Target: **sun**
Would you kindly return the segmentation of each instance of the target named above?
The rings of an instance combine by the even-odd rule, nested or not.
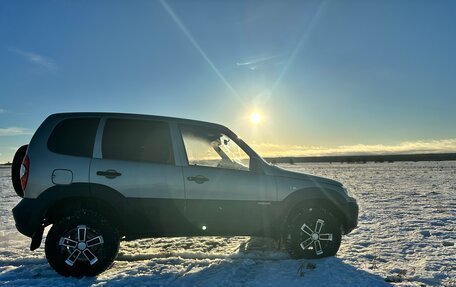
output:
[[[250,119],[251,123],[256,124],[258,124],[262,119],[261,115],[257,112],[253,112],[250,116]]]

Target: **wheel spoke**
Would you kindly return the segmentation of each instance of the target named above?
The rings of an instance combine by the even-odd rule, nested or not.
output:
[[[91,249],[85,249],[83,252],[84,255],[90,263],[91,265],[95,264],[98,260],[98,258],[89,250]]]
[[[325,234],[319,234],[319,240],[328,241],[332,241],[332,237],[333,235],[329,233]]]
[[[323,249],[322,251],[321,245],[319,240],[315,240],[317,241],[314,241],[314,248],[317,255],[319,255],[323,254]]]
[[[85,242],[86,238],[86,233],[87,229],[85,225],[80,225],[77,227],[78,233],[78,241],[83,242]]]
[[[316,233],[320,233],[321,230],[324,223],[325,222],[321,219],[319,219],[316,221],[315,230],[314,232]]]
[[[304,250],[308,248],[312,243],[313,242],[312,238],[309,238],[304,241],[300,243],[301,248]]]
[[[71,254],[65,261],[65,263],[69,265],[69,266],[73,266],[75,262],[78,258],[81,253],[82,252],[78,249],[75,249]]]
[[[301,228],[301,230],[305,233],[310,236],[314,233],[313,232],[310,227],[309,227],[305,224],[303,224]]]
[[[102,236],[99,236],[95,237],[91,239],[86,242],[87,246],[88,247],[92,247],[97,245],[105,243],[104,242],[103,238]]]
[[[78,243],[78,242],[69,238],[63,237],[61,237],[59,243],[60,246],[63,246],[72,248],[76,248]]]

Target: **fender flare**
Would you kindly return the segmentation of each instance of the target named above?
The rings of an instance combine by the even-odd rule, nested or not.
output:
[[[72,204],[76,204],[80,201],[87,201],[85,202],[96,201],[102,203],[107,206],[115,217],[114,219],[119,226],[120,230],[124,228],[125,224],[122,219],[124,217],[129,218],[128,213],[129,215],[132,211],[128,204],[127,198],[117,191],[105,185],[86,183],[75,183],[68,185],[56,185],[47,189],[38,196],[38,200],[45,203],[45,209],[43,213],[44,218],[48,219],[49,213],[59,203],[71,205]]]
[[[345,204],[346,200],[342,194],[338,191],[333,189],[323,189],[315,187],[310,187],[297,190],[290,194],[284,199],[282,200],[283,206],[283,211],[281,217],[283,221],[281,226],[285,227],[287,221],[289,217],[295,210],[301,206],[311,205],[314,206],[321,206],[327,208],[334,216],[340,220],[342,225],[344,225],[346,220],[345,210]]]

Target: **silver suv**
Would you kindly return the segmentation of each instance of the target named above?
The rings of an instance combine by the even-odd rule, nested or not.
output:
[[[23,198],[13,210],[17,228],[23,234],[32,238],[30,249],[35,250],[41,243],[44,227],[52,225],[45,242],[45,252],[50,265],[63,276],[94,276],[108,269],[118,254],[119,241],[150,237],[171,236],[233,235],[264,236],[281,240],[293,258],[317,258],[335,255],[339,248],[342,235],[351,232],[357,225],[358,205],[341,183],[333,180],[285,170],[266,162],[234,133],[224,126],[192,120],[144,115],[109,113],[62,113],[49,116],[36,131],[29,144],[22,147],[16,152],[12,169],[12,181],[17,194]]]

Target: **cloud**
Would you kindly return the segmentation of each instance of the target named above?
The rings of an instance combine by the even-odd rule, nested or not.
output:
[[[6,128],[0,128],[0,136],[10,136],[27,135],[31,135],[32,133],[29,129],[18,127],[8,127]]]
[[[332,148],[316,146],[292,145],[283,145],[262,143],[258,144],[252,144],[252,147],[260,154],[265,157],[292,156],[322,156],[345,155],[394,154],[434,153],[446,153],[456,152],[456,138],[451,139],[433,140],[425,140],[402,142],[396,145],[384,145],[380,144],[372,145],[361,144],[337,146]]]
[[[6,110],[1,108],[0,109],[0,114],[6,113]]]
[[[57,68],[55,61],[47,57],[41,55],[34,52],[27,51],[20,49],[12,47],[11,47],[7,49],[14,53],[24,58],[28,61],[35,64],[39,65],[51,71],[55,71]]]

